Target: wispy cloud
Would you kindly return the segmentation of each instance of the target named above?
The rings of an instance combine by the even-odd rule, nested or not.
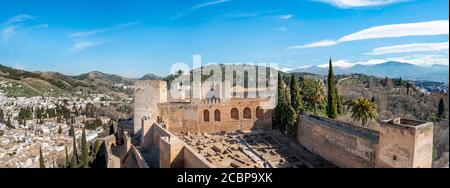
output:
[[[12,26],[9,26],[5,28],[1,31],[1,37],[3,42],[9,41],[9,39],[13,37],[16,33],[16,28],[17,30],[18,26],[10,25]]]
[[[290,49],[296,49],[311,48],[320,47],[336,45],[337,43],[336,41],[330,40],[325,40],[317,42],[316,42],[304,45],[300,45],[287,47]]]
[[[293,17],[295,15],[289,14],[287,15],[282,15],[278,17],[283,20],[287,20]]]
[[[106,42],[103,41],[77,41],[76,43],[75,41],[71,49],[70,48],[70,52],[78,52],[88,48],[100,45]]]
[[[73,43],[69,51],[73,53],[82,51],[84,50],[92,47],[101,45],[106,43],[105,39],[101,41],[97,40],[92,40],[93,36],[103,33],[108,32],[124,29],[135,25],[139,24],[139,22],[130,22],[128,23],[120,24],[109,27],[104,28],[100,28],[87,31],[82,31],[70,33],[69,36],[72,39]]]
[[[366,53],[366,55],[380,55],[397,53],[418,52],[437,52],[447,50],[448,52],[449,48],[449,42],[443,42],[441,43],[418,43],[406,44],[389,46],[376,48],[371,51],[370,53]]]
[[[20,14],[22,15],[18,15],[9,19],[2,24],[7,25],[16,23],[34,19],[35,18],[31,16],[26,14]]]
[[[180,18],[190,13],[191,12],[196,10],[199,9],[215,5],[225,3],[231,1],[229,0],[214,0],[216,1],[211,1],[196,5],[192,7],[187,11],[177,15],[171,18],[171,20],[175,20]]]
[[[128,22],[130,23],[126,23],[117,25],[111,27],[103,28],[96,29],[88,31],[83,31],[71,33],[70,36],[72,38],[86,37],[101,33],[113,31],[123,29],[139,24],[139,22]]]
[[[422,55],[417,55],[403,56],[384,58],[364,60],[355,61],[351,61],[343,59],[335,61],[333,61],[333,66],[346,69],[346,68],[350,68],[356,65],[365,65],[367,66],[381,64],[386,62],[393,61],[411,64],[419,66],[445,65],[449,66],[449,59],[448,54],[446,55],[438,55],[424,54],[420,54]],[[330,64],[327,63],[318,65],[316,66],[323,68],[328,68],[329,65]]]
[[[23,23],[29,20],[31,20],[35,19],[34,17],[26,14],[21,14],[8,19],[0,24],[0,36],[1,42],[7,42],[12,38],[18,34],[21,33],[26,33],[26,31],[20,32],[19,31],[22,26],[23,28]],[[49,26],[46,24],[42,24],[40,25],[36,25],[28,27],[28,31],[30,29],[40,28],[45,25],[47,27]]]
[[[388,38],[402,37],[413,36],[419,36],[442,35],[449,34],[449,20],[435,20],[437,21],[419,22],[415,23],[397,24],[377,26],[366,29],[347,35],[336,40],[326,40],[312,43],[308,44],[289,47],[294,49],[309,48],[329,46],[332,46],[340,43],[353,41],[373,39]]]
[[[344,60],[339,60],[337,61],[333,61],[333,66],[343,68],[349,68],[355,65],[355,63],[350,63]],[[323,68],[328,68],[329,66],[329,64],[327,63],[323,64],[317,66]]]
[[[401,2],[406,0],[312,0],[315,1],[320,2],[327,3],[339,8],[347,8],[366,7],[379,6],[391,4]]]

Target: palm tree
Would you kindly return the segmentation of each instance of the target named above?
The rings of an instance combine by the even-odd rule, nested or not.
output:
[[[361,121],[363,126],[365,126],[370,118],[371,121],[377,117],[377,115],[375,103],[365,98],[360,98],[356,100],[354,100],[350,103],[349,108],[351,108],[352,114],[352,119],[356,121]]]

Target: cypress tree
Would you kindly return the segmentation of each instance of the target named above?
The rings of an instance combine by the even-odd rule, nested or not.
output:
[[[293,107],[289,106],[287,106],[286,111],[286,132],[289,137],[295,136],[296,130],[296,125],[298,117],[298,114]]]
[[[82,131],[82,138],[81,142],[82,152],[81,160],[82,166],[87,167],[89,162],[89,154],[87,141],[86,137],[85,128],[83,128]]]
[[[328,91],[327,110],[327,114],[329,118],[333,118],[333,119],[337,117],[337,111],[338,113],[337,106],[337,95],[335,85],[334,75],[331,58],[330,57],[329,65],[328,80],[327,78]]]
[[[410,91],[411,85],[408,81],[406,85],[407,89],[407,95],[409,95]]]
[[[40,168],[46,168],[45,165],[44,157],[43,156],[42,149],[40,146],[39,150],[40,154],[39,159],[39,164]]]
[[[343,100],[339,95],[337,88],[335,86],[334,90],[335,89],[336,102],[337,110],[337,114],[340,115],[344,114],[343,109],[344,108],[343,105]]]
[[[290,91],[291,99],[291,105],[292,107],[295,111],[297,113],[301,111],[303,107],[303,103],[300,92],[300,88],[298,83],[297,80],[293,74],[291,77]]]
[[[16,128],[12,125],[11,120],[9,115],[8,118],[5,124],[7,128],[8,127],[11,128]]]
[[[70,165],[69,157],[67,147],[65,144],[65,167],[69,167]]]
[[[73,139],[73,149],[71,163],[71,168],[76,168],[78,164],[78,158],[76,144],[77,141],[75,136],[75,132],[74,131],[72,135]]]
[[[74,134],[74,129],[73,125],[70,125],[69,133],[68,134],[69,136],[73,136]]]
[[[438,114],[437,114],[440,119],[444,118],[445,108],[445,106],[443,98],[441,98],[438,105]]]
[[[281,116],[282,112],[281,105],[281,101],[283,101],[282,94],[281,94],[283,90],[282,79],[281,75],[282,74],[278,73],[277,88],[277,104],[275,108],[275,112],[273,118],[272,117],[273,123],[273,128],[279,128],[279,127],[281,124]]]
[[[0,123],[4,123],[4,114],[2,109],[0,109]]]
[[[280,73],[279,72],[278,79],[278,98],[277,105],[275,109],[275,115],[273,120],[275,127],[273,128],[277,128],[282,132],[286,131],[286,127],[288,126],[287,122],[288,122],[288,112],[290,105],[290,97],[288,93],[287,92],[286,85]]]

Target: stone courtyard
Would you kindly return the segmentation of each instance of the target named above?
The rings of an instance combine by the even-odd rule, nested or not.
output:
[[[311,168],[323,166],[332,167],[332,164],[325,164],[326,162],[321,160],[317,160],[317,157],[307,152],[300,147],[292,148],[291,146],[296,144],[290,139],[286,140],[280,138],[286,137],[275,130],[255,130],[253,131],[217,134],[200,133],[196,134],[181,134],[177,135],[188,145],[192,147],[195,151],[216,167],[221,168]]]

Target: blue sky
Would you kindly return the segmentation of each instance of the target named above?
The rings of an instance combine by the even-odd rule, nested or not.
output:
[[[35,71],[56,71],[71,75],[96,70],[132,77],[138,77],[148,73],[167,75],[173,63],[184,62],[191,66],[193,54],[202,54],[202,63],[277,63],[280,68],[287,70],[307,66],[325,64],[330,56],[334,59],[336,66],[348,67],[357,64],[373,64],[391,60],[395,60],[425,66],[436,64],[448,64],[449,41],[448,30],[448,0],[182,0],[123,1],[117,0],[76,1],[40,0],[0,1],[0,64]]]

